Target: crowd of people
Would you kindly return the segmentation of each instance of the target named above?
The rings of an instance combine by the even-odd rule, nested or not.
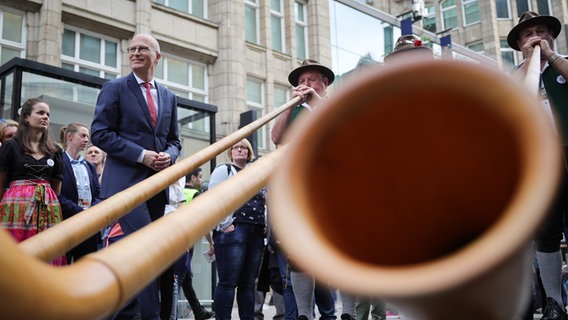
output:
[[[50,132],[50,105],[39,99],[28,99],[21,106],[19,121],[5,120],[0,123],[0,202],[2,227],[19,242],[83,211],[167,168],[175,163],[181,149],[178,127],[176,94],[154,80],[154,73],[161,56],[159,43],[152,35],[138,34],[132,38],[128,50],[132,73],[105,83],[98,97],[91,126],[75,122],[62,127],[59,146]],[[200,302],[192,286],[191,258],[193,251],[191,247],[157,279],[149,284],[110,318],[115,319],[178,319],[177,303],[180,290],[184,291],[196,319],[231,319],[235,296],[240,320],[259,319],[257,295],[262,282],[269,283],[279,301],[277,317],[289,320],[312,320],[318,312],[321,319],[356,320],[388,318],[385,302],[375,297],[360,297],[317,281],[295,265],[281,249],[278,237],[278,227],[268,223],[266,198],[270,191],[263,189],[220,222],[206,237],[210,246],[208,256],[216,260],[217,281],[213,299],[214,312],[206,310]],[[527,61],[537,45],[541,48],[541,69],[540,96],[544,107],[553,114],[564,142],[564,151],[568,152],[568,57],[555,52],[554,40],[560,32],[561,24],[555,17],[526,12],[509,34],[507,40],[511,48],[522,52]],[[168,188],[157,194],[51,263],[58,266],[70,264],[133,233],[195,198],[202,192],[203,177],[199,168]],[[562,297],[562,262],[560,243],[563,237],[568,195],[567,178],[564,182],[546,220],[535,237],[536,262],[546,300],[543,306],[543,320],[568,319]],[[319,111],[319,107],[328,97],[328,87],[333,84],[335,77],[332,70],[313,59],[305,59],[301,65],[290,72],[288,79],[293,88],[292,97],[300,97],[300,104],[281,113],[271,130],[271,139],[277,147],[288,142],[287,135],[296,119]],[[217,166],[210,175],[209,188],[214,188],[223,181],[237,174],[255,160],[254,148],[246,138],[232,146],[226,153],[231,162]],[[393,52],[385,58],[385,64],[403,63],[409,59],[433,59],[433,54],[417,36],[408,35],[400,37]],[[522,76],[527,72],[524,60],[511,76]],[[338,296],[341,300],[341,312],[335,311]],[[527,319],[532,319],[533,308],[527,308]]]
[[[130,43],[129,54],[132,72],[128,76],[104,83],[97,101],[95,114],[90,125],[74,122],[63,127],[60,132],[60,145],[55,141],[50,128],[50,106],[44,101],[34,98],[25,101],[19,111],[19,122],[4,120],[0,126],[1,139],[0,156],[0,192],[2,212],[2,226],[16,241],[21,242],[75,215],[166,168],[175,162],[181,148],[178,131],[176,95],[154,80],[154,70],[161,56],[159,44],[153,36],[141,34],[133,37]],[[66,254],[53,260],[51,264],[61,266],[74,263],[86,255],[109,245],[132,233],[164,215],[170,192],[167,188],[93,236],[71,249]],[[174,312],[174,269],[172,265],[158,280],[151,283],[110,318],[115,319],[176,319]],[[197,317],[203,319],[211,318],[212,314],[204,310]]]

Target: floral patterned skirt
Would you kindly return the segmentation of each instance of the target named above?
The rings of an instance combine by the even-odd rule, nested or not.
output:
[[[0,203],[0,218],[3,228],[10,233],[17,242],[21,242],[54,225],[62,221],[61,208],[56,194],[47,181],[43,180],[17,180],[10,183],[10,187],[6,191]],[[65,265],[66,261],[65,256],[60,256],[50,263],[56,265]]]

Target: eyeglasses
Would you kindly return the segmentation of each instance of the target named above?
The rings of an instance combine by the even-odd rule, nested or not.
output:
[[[245,146],[237,145],[238,146],[234,146],[233,145],[232,150],[242,149],[243,150],[247,150],[249,149]]]
[[[137,47],[129,47],[125,50],[131,54],[135,54],[138,50],[139,53],[148,53],[152,50],[149,47],[145,46],[139,46]]]

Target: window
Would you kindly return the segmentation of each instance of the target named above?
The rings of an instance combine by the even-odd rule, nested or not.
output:
[[[288,86],[274,84],[273,108],[277,108],[282,106],[290,100],[290,91]]]
[[[541,15],[551,15],[550,5],[549,0],[538,0],[537,3],[538,13]]]
[[[202,102],[207,102],[207,80],[206,65],[177,57],[172,56],[162,53],[162,57],[157,66],[155,72],[155,76],[159,82],[164,84],[178,96]]]
[[[531,7],[530,0],[516,0],[517,8],[517,17],[520,17],[522,14],[523,13],[527,11],[531,11]]]
[[[464,24],[465,26],[470,25],[476,23],[480,21],[480,14],[479,5],[477,0],[463,0],[462,2],[463,8]]]
[[[120,66],[120,57],[118,47],[118,40],[86,33],[70,27],[65,27],[62,40],[62,68],[84,73],[103,78],[110,79],[114,79],[120,75],[119,64]]]
[[[207,18],[207,14],[206,10],[207,6],[207,0],[155,0],[156,3],[178,10],[184,12],[203,18]]]
[[[264,91],[263,82],[257,79],[248,77],[247,80],[247,105],[250,110],[256,111],[256,117],[257,119],[264,116]],[[264,126],[256,131],[257,135],[256,139],[257,145],[259,149],[267,149],[266,136],[266,126]]]
[[[81,122],[87,124],[91,123],[94,112],[97,99],[100,89],[97,87],[92,87],[83,83],[59,79],[58,75],[29,72],[23,72],[21,82],[22,85],[21,92],[23,99],[30,97],[38,97],[47,102],[51,109],[50,126],[54,132],[58,132],[62,126],[72,122]]]
[[[511,18],[510,9],[510,5],[509,0],[496,0],[495,4],[496,6],[496,10],[497,18],[500,19],[509,19]]]
[[[274,108],[280,107],[281,106],[288,102],[290,98],[290,91],[288,87],[281,85],[274,85],[274,95],[273,102]]]
[[[155,77],[158,82],[166,86],[178,96],[189,99],[201,102],[207,102],[208,96],[208,91],[206,65],[162,53],[162,57],[159,62],[155,70]],[[201,112],[192,109],[178,108],[178,120],[183,130],[188,129],[192,132],[210,133],[210,125],[210,119]]]
[[[541,15],[550,15],[552,14],[550,8],[551,8],[550,1],[551,0],[539,0],[535,2],[537,6],[536,11]],[[524,12],[529,11],[535,11],[532,7],[531,2],[530,0],[516,0],[517,2],[517,17],[520,17]]]
[[[15,57],[24,57],[25,43],[24,14],[16,11],[10,11],[0,8],[0,24],[2,28],[0,31],[0,64],[3,64]]]
[[[506,40],[500,40],[501,56],[503,64],[505,70],[510,70],[517,64],[517,60],[515,52],[512,48],[510,48]]]
[[[330,5],[330,26],[331,46],[332,62],[331,69],[337,74],[346,76],[361,66],[361,62],[367,63],[370,56],[377,65],[385,54],[385,41],[389,41],[383,38],[385,28],[389,28],[386,32],[390,37],[392,47],[392,37],[398,37],[401,33],[400,28],[395,27],[397,30],[393,36],[393,26],[373,16],[355,9],[338,1],[333,1]],[[357,24],[352,22],[357,20]],[[368,40],[373,38],[373,42]]]
[[[550,0],[538,0],[536,1],[537,5],[536,11],[541,15],[551,15],[551,7]],[[520,17],[524,12],[529,11],[535,11],[532,7],[531,2],[530,0],[516,0],[517,8],[517,16]]]
[[[384,50],[385,56],[392,52],[394,48],[394,40],[393,27],[391,26],[385,26],[383,30],[384,46]]]
[[[423,17],[422,21],[424,29],[434,33],[436,33],[436,25],[435,6],[432,4],[428,4],[425,6],[428,12],[427,16]]]
[[[308,57],[307,34],[307,15],[306,4],[299,2],[295,2],[295,12],[296,34],[296,53],[298,59],[304,59]]]
[[[258,0],[245,0],[245,40],[252,43],[259,44],[259,15]]]
[[[479,53],[483,53],[484,51],[484,46],[483,42],[474,42],[476,43],[472,43],[468,45],[467,44],[467,48],[474,51]]]
[[[442,16],[443,28],[444,30],[449,29],[455,28],[458,26],[457,11],[456,4],[456,0],[446,0],[441,3],[441,12]]]
[[[285,47],[285,36],[284,29],[283,4],[283,0],[271,0],[270,4],[271,14],[271,23],[272,45],[272,49],[276,51],[282,52],[286,52]]]

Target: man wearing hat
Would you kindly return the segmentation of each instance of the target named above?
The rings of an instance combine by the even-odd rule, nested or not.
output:
[[[277,255],[278,263],[284,286],[285,319],[312,319],[314,297],[321,315],[321,319],[336,319],[335,312],[335,302],[330,288],[315,283],[313,277],[289,266],[286,257],[280,250],[273,238],[270,242],[274,244],[273,249]],[[288,79],[293,87],[292,98],[301,97],[300,104],[285,111],[277,118],[271,133],[273,142],[277,145],[284,143],[284,135],[300,113],[306,114],[318,107],[327,96],[326,88],[333,83],[335,77],[332,71],[315,60],[306,58],[301,65],[290,73]],[[355,304],[353,298],[352,308],[354,313]]]
[[[418,36],[412,35],[404,35],[398,38],[393,51],[384,58],[384,63],[387,65],[393,65],[399,63],[400,64],[418,60],[429,60],[433,59],[433,53],[431,49],[427,47],[425,47],[422,41]]]
[[[546,110],[550,110],[555,116],[558,129],[562,136],[563,140],[565,159],[568,154],[568,62],[565,56],[558,55],[554,50],[554,40],[559,34],[561,30],[561,23],[557,18],[550,16],[542,16],[534,12],[526,12],[521,15],[518,23],[508,34],[507,41],[510,47],[523,53],[525,59],[520,65],[515,67],[515,75],[524,78],[527,72],[528,63],[534,51],[535,46],[540,46],[541,52],[541,65],[540,98]],[[560,245],[563,229],[563,215],[568,208],[567,204],[568,198],[567,175],[564,171],[564,178],[555,203],[553,205],[547,218],[539,228],[535,239],[536,245],[536,256],[540,270],[540,274],[547,298],[547,302],[543,312],[542,320],[561,319],[568,319],[561,297],[562,275],[561,276],[562,260]]]
[[[272,140],[276,145],[282,144],[284,134],[292,122],[298,115],[302,111],[307,110],[311,111],[317,107],[323,100],[326,96],[326,88],[334,82],[334,73],[328,68],[322,65],[318,61],[311,59],[305,59],[300,67],[296,68],[289,74],[288,79],[294,88],[292,94],[292,98],[301,97],[301,101],[299,105],[294,108],[290,108],[281,114],[276,120],[271,132]]]

